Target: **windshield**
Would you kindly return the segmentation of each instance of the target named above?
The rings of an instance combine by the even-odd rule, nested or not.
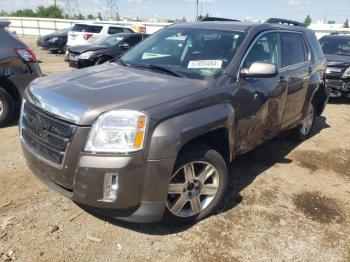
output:
[[[321,45],[324,53],[330,55],[343,55],[350,56],[350,38],[324,38],[320,40]]]
[[[165,68],[185,77],[195,79],[213,79],[218,77],[223,73],[224,69],[228,66],[235,54],[238,47],[242,41],[243,36],[243,32],[238,32],[222,30],[206,29],[199,29],[169,28],[163,30],[148,38],[122,56],[120,60],[124,65],[135,66],[146,69],[158,67]]]
[[[95,43],[98,45],[105,46],[107,46],[107,47],[116,45],[125,38],[121,36],[109,36],[105,38],[104,38],[101,40]]]

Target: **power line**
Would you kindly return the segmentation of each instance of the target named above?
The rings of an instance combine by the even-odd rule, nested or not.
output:
[[[106,18],[110,20],[119,20],[119,13],[117,0],[107,0],[106,3],[107,10],[105,15],[105,19]]]

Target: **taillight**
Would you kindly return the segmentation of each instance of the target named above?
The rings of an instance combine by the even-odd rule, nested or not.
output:
[[[23,59],[24,61],[29,62],[36,62],[36,57],[34,53],[30,50],[26,48],[15,48],[15,51],[19,57]]]
[[[84,34],[83,36],[84,40],[87,40],[93,36],[93,34]]]

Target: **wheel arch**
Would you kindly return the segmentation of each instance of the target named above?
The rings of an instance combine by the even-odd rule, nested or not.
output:
[[[19,103],[21,99],[21,96],[18,90],[7,78],[1,77],[0,78],[0,88],[4,90],[10,95],[14,102],[15,103]]]
[[[148,159],[154,159],[175,158],[194,143],[203,143],[220,152],[228,163],[232,160],[234,151],[233,151],[235,139],[235,111],[231,104],[223,103],[204,108],[180,115],[174,117],[166,120],[157,125],[153,132],[149,147],[148,155]]]

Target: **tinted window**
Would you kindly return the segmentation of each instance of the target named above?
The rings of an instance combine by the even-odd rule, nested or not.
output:
[[[334,55],[344,55],[349,56],[350,54],[350,37],[325,37],[320,40],[320,41],[323,51],[325,54]]]
[[[311,43],[314,54],[318,59],[322,59],[324,58],[324,54],[319,41],[318,40],[315,34],[316,33],[310,32],[308,33],[308,37]]]
[[[81,32],[96,33],[100,33],[103,27],[101,26],[90,25],[82,24],[76,24],[72,29],[72,31],[77,32]]]
[[[108,32],[108,34],[114,34],[121,33],[123,32],[123,28],[117,27],[109,27]]]
[[[278,33],[267,33],[269,34],[265,34],[258,39],[255,43],[250,50],[248,55],[243,65],[244,68],[248,68],[255,62],[265,62],[272,63],[278,66],[279,68],[280,64],[280,50],[279,46]]]
[[[125,42],[129,44],[131,46],[133,46],[140,42],[142,40],[142,36],[140,35],[134,35],[136,36],[131,36],[126,39]]]
[[[281,33],[282,55],[282,67],[284,67],[301,63],[307,61],[307,53],[305,49],[305,43],[299,33]]]
[[[127,28],[123,28],[123,32],[128,33],[134,33],[131,29]]]

